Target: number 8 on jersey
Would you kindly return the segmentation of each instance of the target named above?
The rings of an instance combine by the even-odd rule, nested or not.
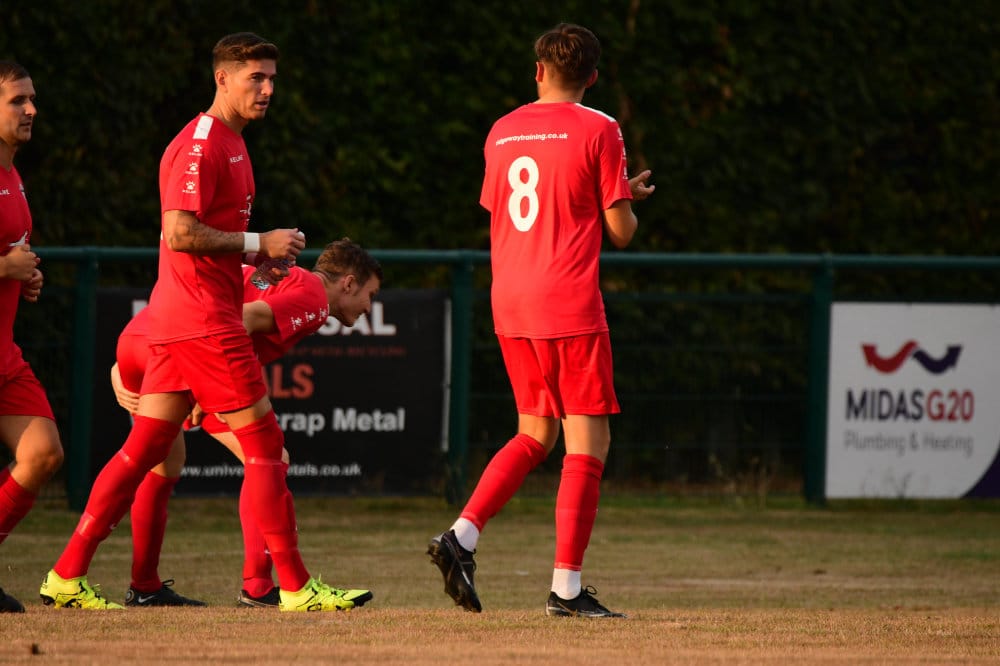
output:
[[[512,192],[508,201],[508,211],[515,228],[523,232],[530,230],[539,215],[539,198],[536,190],[539,180],[539,170],[536,161],[528,156],[520,156],[513,161],[508,170],[508,181],[512,188]],[[521,175],[527,172],[527,181],[523,180]],[[525,212],[525,199],[528,205]]]

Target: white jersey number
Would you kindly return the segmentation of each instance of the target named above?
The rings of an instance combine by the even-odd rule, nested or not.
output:
[[[539,180],[539,171],[537,163],[529,156],[521,156],[514,160],[509,167],[507,177],[513,190],[508,201],[508,211],[515,227],[520,231],[525,232],[531,229],[538,216],[539,210],[539,199],[536,190]],[[522,214],[522,204],[523,200],[527,200],[527,213]],[[522,172],[527,172],[527,181],[522,181]]]

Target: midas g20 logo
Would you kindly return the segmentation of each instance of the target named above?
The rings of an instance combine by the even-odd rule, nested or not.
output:
[[[913,422],[972,421],[975,409],[975,397],[973,391],[966,389],[921,388],[905,389],[873,388],[849,389],[846,396],[846,418],[850,421],[902,421]],[[944,354],[936,358],[920,347],[916,341],[909,340],[890,356],[881,356],[875,344],[865,343],[860,346],[866,365],[881,374],[893,374],[911,359],[932,375],[941,375],[957,366],[963,345],[948,345]]]
[[[917,341],[909,340],[896,353],[888,357],[880,356],[874,344],[862,344],[862,350],[867,364],[882,373],[887,374],[894,373],[910,358],[919,363],[924,369],[933,374],[941,374],[951,368],[956,366],[962,350],[962,345],[949,345],[943,357],[935,358],[919,347]]]

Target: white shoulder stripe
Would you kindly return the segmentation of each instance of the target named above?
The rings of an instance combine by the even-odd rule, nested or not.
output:
[[[609,121],[616,122],[615,118],[597,109],[583,105],[582,103],[575,104],[580,108],[606,118]]]
[[[193,137],[196,140],[202,140],[207,139],[214,120],[213,116],[204,115],[199,118]]]

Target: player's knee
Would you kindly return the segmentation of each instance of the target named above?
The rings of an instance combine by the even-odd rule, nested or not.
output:
[[[42,455],[39,465],[41,473],[45,476],[46,480],[55,474],[61,467],[64,461],[64,452],[58,440],[53,447],[49,449]]]
[[[124,455],[127,460],[145,470],[150,469],[167,458],[176,437],[180,430],[180,425],[168,421],[142,416],[136,416],[131,433],[122,447],[120,453]]]
[[[51,426],[47,425],[31,431],[31,434],[19,443],[15,455],[17,464],[23,466],[24,470],[28,472],[33,482],[38,483],[43,483],[53,476],[62,466],[64,459],[64,452],[59,439],[58,433],[53,423]]]
[[[27,473],[28,486],[37,487],[51,479],[60,468],[63,462],[63,454],[62,449],[35,455],[18,461],[17,465],[22,471]]]
[[[284,434],[277,422],[276,417],[272,411],[250,424],[232,431],[238,440],[247,460],[253,457],[276,460],[282,457],[284,449]]]

